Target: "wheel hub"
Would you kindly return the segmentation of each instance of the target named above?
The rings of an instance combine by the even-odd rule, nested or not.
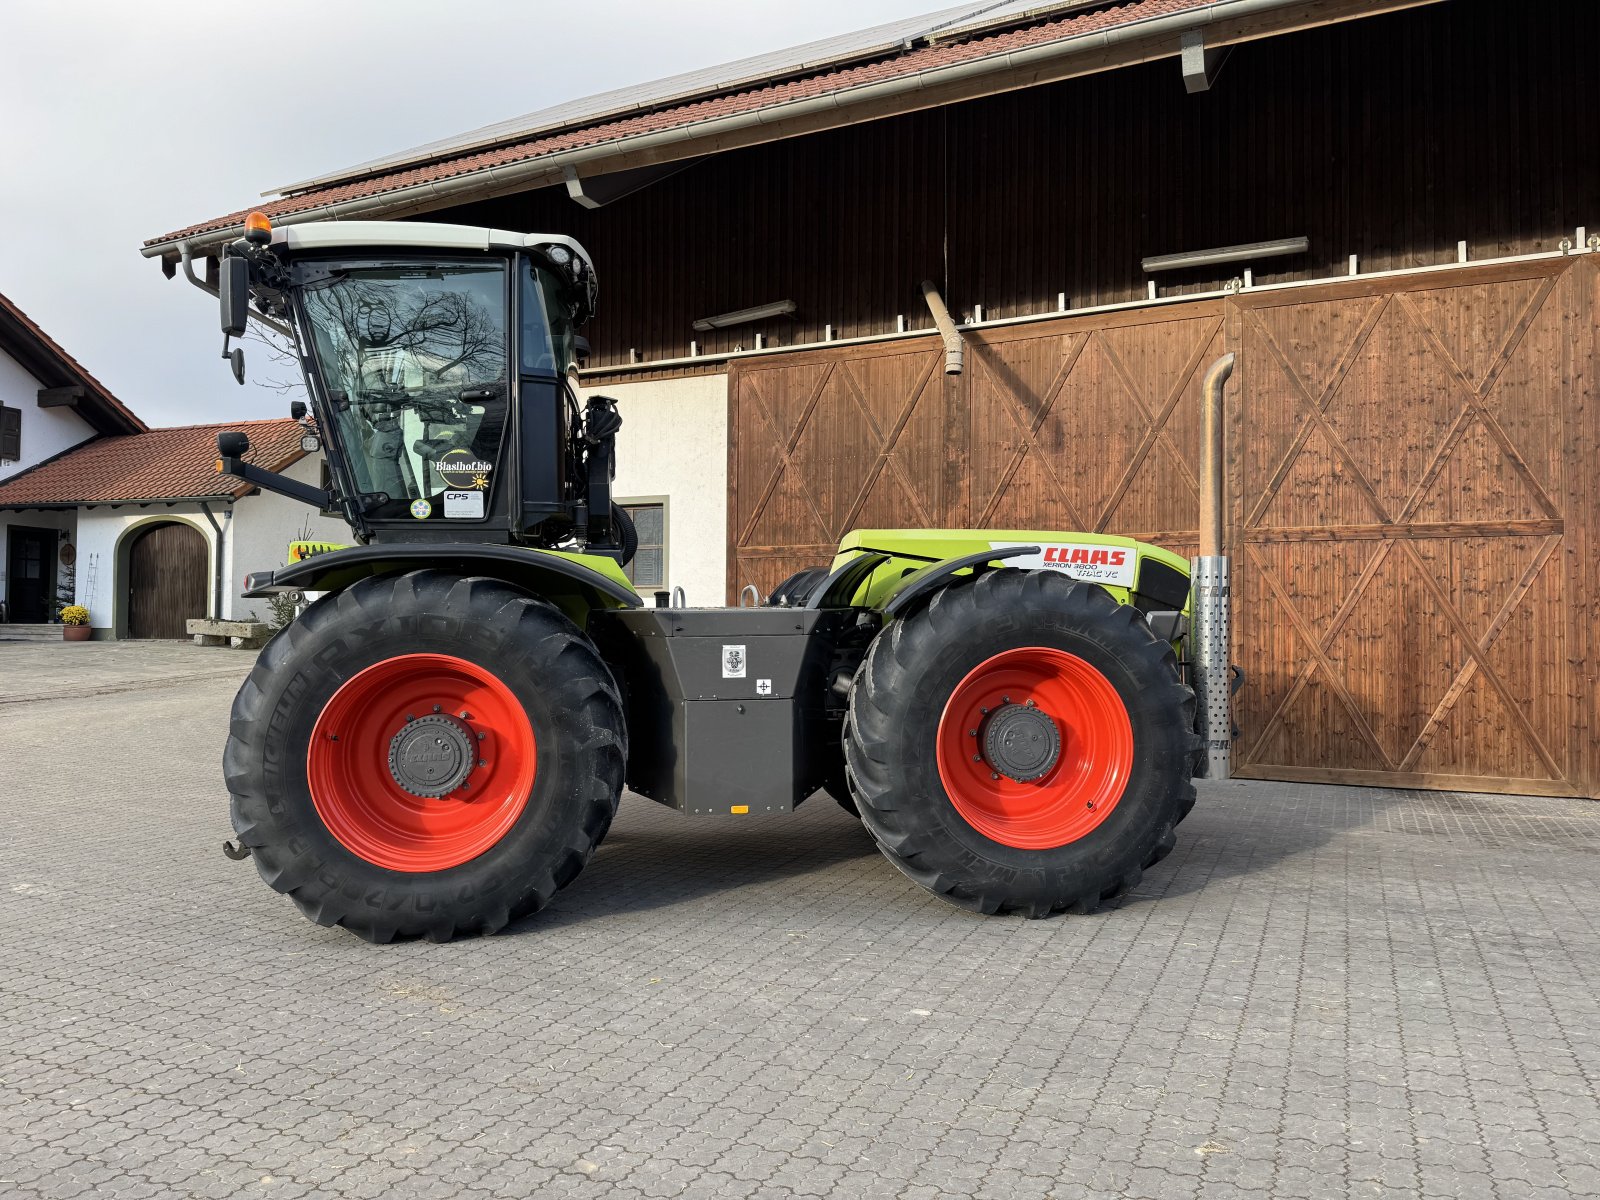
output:
[[[471,772],[475,758],[475,736],[461,720],[449,715],[432,714],[410,720],[390,741],[388,758],[389,770],[395,782],[408,793],[418,797],[433,798],[445,796],[461,787]]]
[[[1004,704],[988,717],[984,733],[984,757],[996,773],[1019,783],[1031,782],[1049,773],[1060,758],[1061,739],[1055,722],[1046,714],[1031,704]]]

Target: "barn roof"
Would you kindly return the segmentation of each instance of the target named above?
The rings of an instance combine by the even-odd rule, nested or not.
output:
[[[70,407],[93,428],[101,434],[129,434],[147,429],[145,423],[119,400],[6,296],[0,293],[0,350],[15,360],[31,375],[47,388],[75,388],[79,391]]]
[[[951,78],[1021,73],[1004,87],[1027,86],[1030,70],[1049,55],[1101,51],[1130,38],[1158,35],[1177,54],[1179,26],[1197,28],[1225,18],[1257,21],[1268,10],[1284,7],[1289,28],[1308,23],[1295,0],[1067,0],[1017,3],[971,3],[852,35],[567,104],[283,188],[280,197],[147,240],[144,254],[174,256],[179,243],[212,244],[234,235],[254,207],[280,221],[411,215],[473,198],[474,190],[517,190],[559,182],[566,167],[638,149],[660,164],[706,152],[680,143],[739,125],[768,124],[767,138],[787,136],[774,127],[781,120],[832,112],[835,124],[884,115],[870,105],[891,93],[918,92]],[[1427,0],[1337,0],[1312,24]],[[924,107],[939,101],[912,97],[908,107]]]
[[[66,451],[0,483],[0,509],[69,507],[87,504],[239,498],[253,486],[215,471],[217,433],[234,429],[248,434],[252,445],[244,460],[277,472],[305,456],[300,444],[303,430],[294,420],[277,419],[148,429],[134,434],[101,437]]]

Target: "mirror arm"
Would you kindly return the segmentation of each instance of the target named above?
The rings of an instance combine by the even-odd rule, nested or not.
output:
[[[219,297],[220,291],[218,287],[208,284],[197,275],[193,269],[192,258],[187,241],[178,244],[182,269],[186,278],[191,284],[215,298]],[[290,339],[294,340],[294,331],[290,326],[267,316],[254,309],[249,312],[250,318]],[[226,357],[226,344],[223,355]]]
[[[330,507],[331,499],[327,491],[297,481],[285,475],[265,470],[234,456],[226,456],[219,460],[219,473],[231,475],[259,488],[280,494],[320,509]]]

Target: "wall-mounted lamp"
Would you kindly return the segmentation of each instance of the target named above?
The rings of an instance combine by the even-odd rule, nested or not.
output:
[[[1309,249],[1309,238],[1302,236],[1248,244],[1220,247],[1202,250],[1148,257],[1141,260],[1142,269],[1146,274],[1304,253]]]
[[[798,308],[793,300],[781,301],[695,320],[692,325],[694,331],[705,332],[745,324],[775,317],[793,314]]]

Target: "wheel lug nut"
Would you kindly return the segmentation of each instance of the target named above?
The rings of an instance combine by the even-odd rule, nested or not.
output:
[[[973,754],[973,762],[982,762],[982,754]]]
[[[1010,705],[1012,702],[1011,698],[1008,694],[1002,697],[1003,703]]]
[[[1036,707],[1035,701],[1031,698],[1030,698],[1025,701],[1025,706],[1031,708]]]
[[[483,741],[486,737],[486,733],[481,731],[476,734],[478,740]]]
[[[973,729],[969,731],[969,736],[973,737],[977,737],[977,729]]]
[[[991,772],[991,780],[997,780],[1000,778],[999,773]]]
[[[468,719],[469,714],[466,710],[462,710],[458,715],[462,720]]]
[[[980,715],[987,715],[990,710],[986,707],[980,707]]]

